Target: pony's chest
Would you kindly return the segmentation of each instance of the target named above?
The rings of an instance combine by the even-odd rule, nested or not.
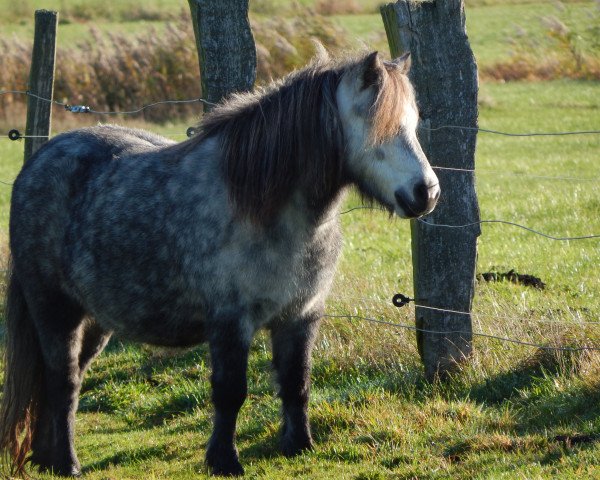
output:
[[[335,228],[317,235],[307,238],[300,236],[282,236],[279,241],[250,243],[240,248],[235,256],[235,273],[230,279],[239,293],[241,302],[250,310],[256,328],[274,318],[285,313],[296,314],[317,298],[324,298],[329,290],[339,254],[340,246],[339,234]]]

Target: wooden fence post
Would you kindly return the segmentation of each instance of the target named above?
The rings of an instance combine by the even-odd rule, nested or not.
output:
[[[477,66],[466,35],[463,0],[440,0],[417,2],[410,0],[400,0],[395,3],[382,6],[381,11],[392,55],[396,57],[406,51],[411,51],[412,65],[410,76],[415,88],[421,116],[420,140],[432,166],[473,170],[477,131],[443,127],[448,125],[456,126],[477,127],[477,95],[478,89]],[[416,307],[416,327],[445,334],[418,332],[417,341],[428,380],[445,377],[457,364],[469,356],[472,350],[471,310],[474,288],[478,236],[481,232],[478,224],[465,228],[451,228],[427,225],[414,219],[411,224],[412,236],[414,292],[417,304],[468,313],[464,314],[446,312]],[[439,169],[435,171],[439,178],[442,193],[437,208],[425,220],[430,224],[461,225],[479,221],[479,211],[474,182],[474,173]]]
[[[201,79],[201,85],[203,98],[212,103],[217,103],[232,92],[248,91],[252,89],[256,78],[256,49],[248,17],[248,0],[188,0],[190,7],[198,51]],[[213,107],[204,103],[204,112],[208,111]]]
[[[41,98],[29,95],[27,99],[27,116],[25,133],[24,162],[26,163],[39,147],[48,140],[51,129],[51,123],[52,103],[44,99],[53,99],[53,94],[56,48],[56,37],[58,17],[58,12],[43,10],[35,10],[35,29],[29,80],[28,85],[28,91]]]

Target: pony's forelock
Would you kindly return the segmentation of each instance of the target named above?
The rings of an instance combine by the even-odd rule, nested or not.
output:
[[[370,111],[371,130],[370,135],[370,140],[373,145],[379,145],[400,134],[407,104],[414,103],[414,91],[406,75],[405,76],[397,66],[385,64],[385,69],[381,71],[380,80],[375,99]]]

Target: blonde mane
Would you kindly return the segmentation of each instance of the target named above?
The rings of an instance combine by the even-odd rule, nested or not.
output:
[[[375,100],[371,109],[371,141],[373,145],[378,145],[399,134],[402,128],[402,120],[404,116],[406,104],[415,103],[415,94],[407,76],[395,65],[386,62],[384,64],[387,74],[380,77],[380,82]]]

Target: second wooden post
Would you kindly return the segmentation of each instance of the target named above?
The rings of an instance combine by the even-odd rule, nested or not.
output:
[[[381,11],[392,56],[396,57],[407,51],[411,51],[412,65],[410,76],[416,91],[421,118],[420,141],[432,166],[442,167],[435,170],[440,181],[441,197],[435,210],[422,221],[413,219],[411,226],[412,232],[414,294],[418,305],[415,310],[418,346],[428,380],[442,378],[470,355],[472,348],[471,310],[474,288],[477,247],[479,213],[473,172],[461,170],[474,169],[476,140],[478,79],[476,63],[466,35],[463,0],[439,0],[423,2],[402,0],[382,6]],[[463,225],[475,222],[475,225],[463,228],[451,228],[442,225]],[[468,127],[472,129],[460,129],[455,126]]]
[[[202,93],[205,100],[212,103],[218,103],[225,97],[234,92],[248,91],[252,89],[256,78],[256,49],[248,17],[248,0],[188,0],[190,7],[199,56]],[[213,107],[209,104],[204,104],[204,112],[208,111]]]

